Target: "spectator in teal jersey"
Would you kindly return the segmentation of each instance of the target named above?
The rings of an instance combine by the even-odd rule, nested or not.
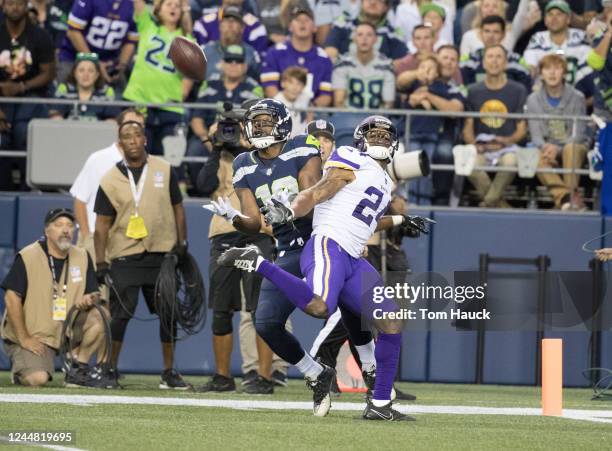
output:
[[[113,88],[105,84],[101,74],[99,61],[97,53],[78,53],[71,72],[66,83],[61,83],[56,87],[55,98],[59,99],[84,101],[111,101],[115,99],[115,94]],[[69,117],[73,119],[98,120],[115,120],[121,108],[103,104],[93,105],[80,104],[75,112],[73,105],[67,104],[61,105],[50,105],[49,117],[53,119],[64,119]]]
[[[188,0],[155,0],[152,11],[147,8],[144,0],[134,0],[134,18],[140,38],[134,67],[124,94],[125,99],[139,103],[153,103],[157,104],[181,102],[186,98],[193,84],[192,80],[184,79],[174,66],[168,55],[169,47],[176,36],[185,36],[191,38],[192,23],[189,9]],[[147,150],[152,154],[163,154],[162,138],[174,134],[176,126],[184,122],[184,108],[172,107],[149,108],[146,117]]]

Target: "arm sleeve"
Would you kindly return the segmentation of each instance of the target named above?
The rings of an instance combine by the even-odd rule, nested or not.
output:
[[[472,45],[472,44],[474,33],[470,30],[464,34],[461,39],[460,46],[460,54],[463,55],[469,55],[471,52],[473,46]]]
[[[74,1],[71,11],[68,18],[67,22],[69,29],[72,29],[82,31],[86,28],[90,21],[92,17],[93,11],[93,2],[96,0],[83,0],[79,1]]]
[[[88,294],[96,292],[99,290],[94,267],[91,257],[88,252],[87,258],[88,262],[86,278],[86,283],[85,294]]]
[[[113,217],[116,216],[116,211],[112,205],[109,199],[101,186],[98,189],[95,202],[94,211],[97,214],[105,216],[109,216]]]
[[[384,102],[391,102],[395,100],[395,77],[391,67],[389,67],[389,70],[386,70],[384,76],[382,97]]]
[[[148,28],[152,26],[155,27],[155,23],[147,7],[138,15],[135,11],[134,17],[134,21],[139,34]]]
[[[124,44],[128,43],[132,43],[137,44],[139,40],[139,36],[136,24],[133,17],[132,16],[129,20],[128,27],[128,31],[125,38],[124,39]]]
[[[250,157],[248,153],[243,153],[234,159],[232,164],[233,172],[233,176],[232,181],[235,189],[242,188],[250,189],[250,188],[246,179],[247,171],[246,172],[247,164],[246,159]]]
[[[574,142],[579,143],[583,143],[586,141],[587,129],[587,123],[584,121],[577,121],[576,134]],[[580,97],[580,103],[577,110],[576,114],[582,116],[586,116],[586,100],[582,96],[578,96]]]
[[[478,63],[469,55],[465,55],[461,57],[460,69],[464,84],[467,85],[473,84],[476,80],[475,71],[473,68],[474,65]]]
[[[92,162],[90,156],[77,176],[75,181],[70,189],[70,194],[81,202],[88,203],[92,196],[96,194],[95,191],[96,186],[90,176]]]
[[[518,102],[516,103],[516,107],[514,113],[518,113],[520,114],[524,113],[524,110],[527,98],[527,89],[523,87],[525,86],[520,85],[520,89],[517,90],[517,96]]]
[[[331,59],[327,58],[322,60],[321,68],[322,72],[321,76],[315,97],[322,95],[332,95],[332,76],[333,66]]]
[[[258,53],[264,54],[268,47],[268,40],[267,31],[264,25],[258,19],[254,24],[249,33],[246,40]]]
[[[176,205],[182,202],[183,199],[178,182],[178,178],[175,170],[172,166],[170,172],[170,181],[169,185],[170,195],[172,205]]]
[[[538,64],[539,55],[540,51],[536,48],[537,44],[536,38],[538,38],[538,34],[534,34],[531,38],[528,44],[527,48],[524,52],[523,56],[526,62],[530,66],[537,66]]]
[[[203,19],[201,18],[194,22],[193,34],[197,42],[200,46],[204,46],[208,41],[208,34],[203,23]]]
[[[528,125],[529,131],[531,138],[531,142],[535,144],[538,148],[544,145],[544,121],[540,120],[532,119],[528,119]],[[526,113],[538,113],[538,106],[536,97],[536,94],[533,94],[528,97],[526,107]]]
[[[262,66],[261,75],[261,83],[262,87],[275,86],[280,89],[280,67],[279,63],[277,59],[277,53],[276,49],[272,49],[266,53],[266,56]]]
[[[511,27],[508,33],[509,35],[509,39],[512,49],[523,33],[523,24],[526,18],[530,1],[531,0],[520,0],[517,10],[512,22]]]
[[[348,81],[347,72],[348,66],[345,66],[340,63],[336,65],[332,72],[332,90],[348,90]]]
[[[0,286],[3,290],[10,290],[18,293],[24,300],[27,293],[28,281],[25,266],[22,257],[18,254],[15,258],[14,262],[8,273]]]
[[[214,191],[218,189],[219,183],[218,172],[220,164],[220,152],[213,150],[208,161],[204,164],[197,177],[196,185],[199,192],[202,196],[210,197]]]

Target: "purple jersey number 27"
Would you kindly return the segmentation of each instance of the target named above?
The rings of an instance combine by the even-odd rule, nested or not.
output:
[[[375,196],[374,201],[369,197],[361,200],[351,215],[362,221],[369,226],[374,218],[377,221],[386,209],[384,208],[374,217],[374,215],[380,206],[384,195],[381,191],[371,185],[365,190],[365,194],[369,196]],[[366,208],[372,210],[372,213],[364,214]]]

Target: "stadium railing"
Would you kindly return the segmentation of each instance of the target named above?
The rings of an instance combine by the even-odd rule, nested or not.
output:
[[[372,114],[399,117],[403,117],[405,127],[403,141],[405,148],[409,149],[411,118],[416,116],[439,117],[454,119],[477,118],[521,119],[553,120],[572,121],[572,139],[576,136],[577,126],[580,121],[590,123],[594,122],[593,118],[588,116],[566,115],[550,115],[523,113],[519,114],[513,113],[448,112],[417,110],[391,109],[366,109],[319,107],[312,107],[305,109],[294,109],[300,112],[307,112],[331,115],[338,114],[358,116],[366,116]],[[70,105],[77,117],[81,105],[105,105],[109,106],[146,108],[183,107],[186,111],[198,109],[219,111],[219,104],[200,102],[155,104],[137,103],[126,101],[87,101],[46,98],[18,98],[0,97],[0,104],[11,103],[43,104],[50,105]],[[536,172],[547,173],[589,175],[589,171],[585,169],[538,168]],[[475,166],[473,170],[481,170],[489,172],[518,172],[518,168],[514,167],[486,166]],[[0,150],[0,158],[7,157],[26,158],[28,152],[17,150]],[[434,171],[455,171],[454,166],[449,164],[432,164],[430,168]],[[200,163],[207,161],[207,157],[190,157],[185,156],[182,161]],[[352,121],[353,128],[357,123]]]

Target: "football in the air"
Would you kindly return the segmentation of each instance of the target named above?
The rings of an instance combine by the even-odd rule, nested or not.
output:
[[[177,70],[185,77],[197,81],[203,81],[205,78],[207,63],[205,55],[201,47],[196,43],[182,36],[177,36],[172,43],[169,52],[169,56]]]

